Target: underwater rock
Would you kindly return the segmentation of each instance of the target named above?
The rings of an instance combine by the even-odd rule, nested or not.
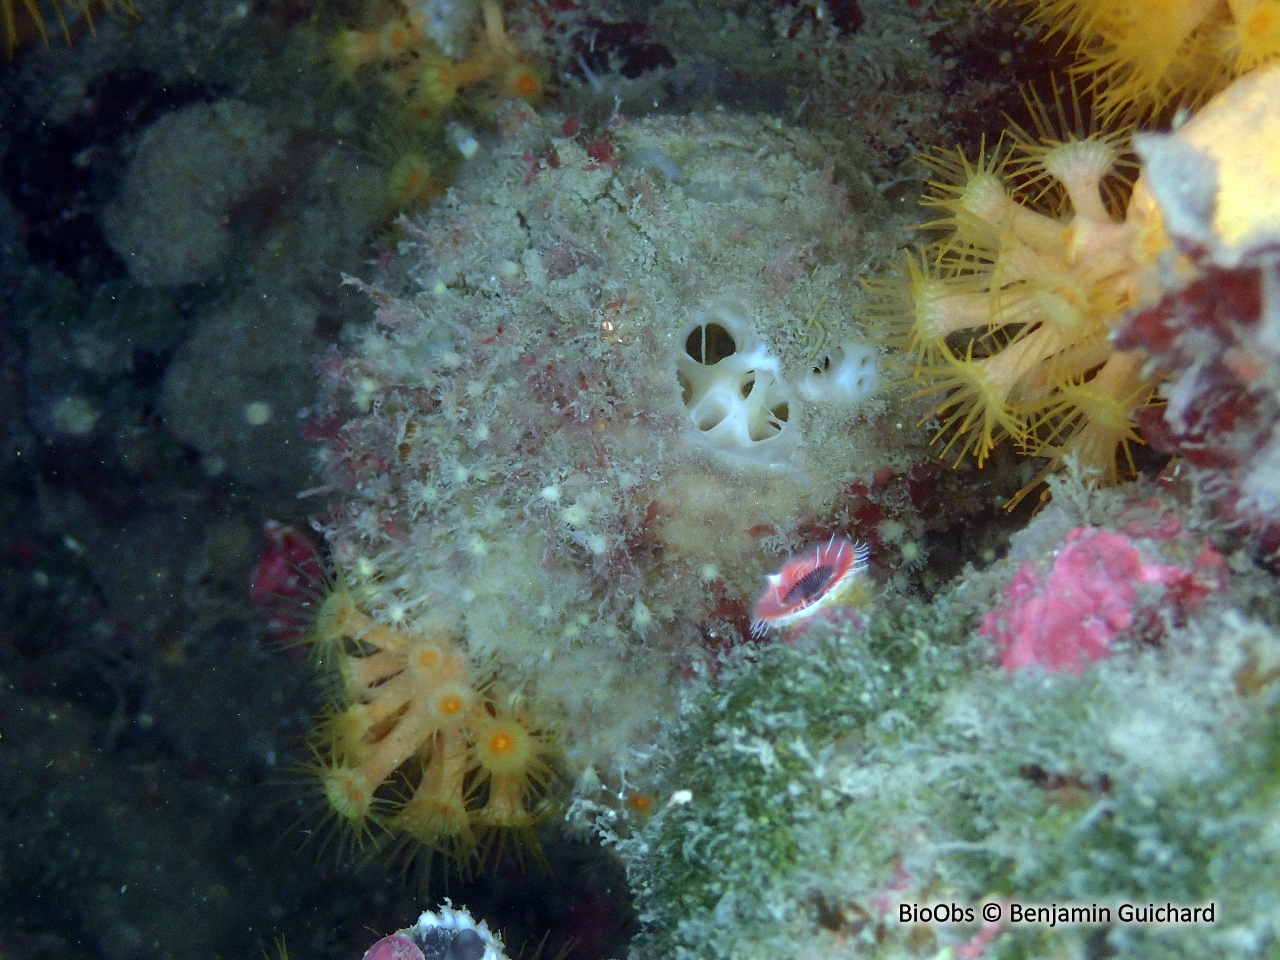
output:
[[[874,393],[879,352],[856,316],[865,299],[857,280],[899,224],[862,180],[849,187],[833,178],[832,156],[857,157],[857,146],[788,128],[779,121],[724,115],[618,119],[594,136],[520,106],[508,106],[498,120],[500,140],[468,169],[422,223],[407,223],[392,279],[364,287],[378,305],[376,325],[357,333],[323,365],[324,396],[305,432],[324,441],[323,468],[341,499],[322,522],[345,598],[362,612],[345,617],[380,654],[352,657],[345,668],[361,676],[421,637],[465,653],[484,682],[463,698],[526,717],[529,731],[553,731],[558,765],[584,792],[642,787],[657,728],[678,707],[680,682],[724,646],[746,642],[748,607],[783,554],[849,530],[851,489],[868,490],[879,476],[903,476],[928,453],[900,410]],[[347,779],[367,751],[370,768],[354,776],[363,798],[396,759],[374,745],[330,756],[325,776]],[[351,682],[331,724],[359,723],[391,684],[367,691]],[[361,828],[368,804],[353,798],[335,808]],[[389,744],[404,732],[383,725],[374,739]],[[421,721],[413,705],[390,726]]]
[[[266,180],[287,139],[260,110],[248,104],[230,99],[211,104],[194,104],[163,116],[140,135],[121,190],[102,213],[102,225],[109,244],[124,260],[132,278],[145,285],[156,286],[198,283],[214,278],[233,256],[233,210]]]

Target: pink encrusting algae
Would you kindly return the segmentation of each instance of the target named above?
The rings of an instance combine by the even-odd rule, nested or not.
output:
[[[1050,672],[1082,673],[1088,665],[1111,656],[1117,638],[1138,623],[1139,615],[1168,603],[1186,612],[1198,608],[1207,594],[1222,587],[1225,570],[1221,554],[1206,544],[1189,567],[1151,562],[1128,536],[1094,527],[1078,527],[1067,534],[1064,545],[1054,554],[1046,570],[1044,561],[1025,561],[1004,592],[1003,601],[983,618],[978,634],[992,638],[1000,647],[1000,663],[1009,671],[1035,666]],[[1159,596],[1145,603],[1139,592],[1149,584]]]

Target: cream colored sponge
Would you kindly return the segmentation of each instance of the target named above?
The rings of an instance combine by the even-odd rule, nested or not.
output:
[[[794,432],[789,423],[794,398],[780,376],[778,362],[731,305],[716,304],[701,313],[682,335],[683,348],[677,359],[677,377],[681,387],[683,400],[690,414],[695,439],[722,453],[767,465],[781,465],[791,460],[795,449]]]

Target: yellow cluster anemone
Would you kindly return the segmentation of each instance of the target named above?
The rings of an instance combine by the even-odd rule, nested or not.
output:
[[[387,177],[387,186],[392,200],[401,208],[420,205],[425,206],[444,192],[444,184],[422,151],[407,151],[397,159]]]
[[[337,674],[333,702],[312,738],[313,772],[318,778],[327,804],[347,838],[354,843],[389,840],[396,848],[425,849],[429,856],[440,855],[465,871],[477,864],[494,845],[501,850],[512,837],[538,854],[531,828],[552,811],[555,774],[551,736],[519,697],[502,693],[494,678],[473,664],[462,641],[441,630],[411,630],[377,621],[359,608],[349,591],[338,587],[322,603],[310,638],[322,663],[330,664]]]
[[[423,119],[435,119],[456,102],[463,89],[485,83],[497,99],[521,98],[534,103],[543,95],[545,79],[540,68],[527,57],[506,33],[500,0],[480,0],[485,31],[468,56],[457,61],[445,55],[427,31],[423,13],[414,5],[377,27],[367,30],[344,30],[331,42],[331,51],[341,73],[350,79],[366,67],[376,67],[385,85],[404,98],[408,112]]]
[[[1112,115],[1131,111],[1140,117],[1156,115],[1172,105],[1196,106],[1243,74],[1280,57],[1280,0],[995,0],[1017,4],[1027,11],[1030,22],[1042,23],[1078,47],[1079,60],[1072,72],[1089,82],[1103,112]]]
[[[20,46],[39,37],[47,47],[50,42],[50,31],[40,0],[0,0],[0,15],[4,22],[6,56],[12,58]],[[93,29],[93,4],[88,0],[48,0],[48,7],[54,16],[66,42],[70,44],[72,37],[72,27],[81,20]],[[130,14],[136,14],[131,0],[102,0],[101,7],[108,12],[122,10]]]
[[[970,454],[980,467],[996,445],[1009,440],[1026,455],[1050,458],[1044,473],[1015,497],[1014,502],[1071,456],[1109,482],[1118,480],[1117,457],[1133,470],[1134,411],[1153,400],[1159,382],[1137,354],[1113,350],[1107,336],[1124,313],[1154,291],[1154,249],[1144,216],[1125,217],[1127,135],[1093,132],[1058,99],[1058,118],[1037,106],[1037,134],[1016,127],[993,149],[981,148],[975,161],[956,150],[925,158],[933,174],[924,204],[941,214],[926,225],[937,237],[908,260],[900,278],[872,285],[898,346],[906,348],[919,395],[938,396],[936,435],[946,457],[954,450],[956,465]]]

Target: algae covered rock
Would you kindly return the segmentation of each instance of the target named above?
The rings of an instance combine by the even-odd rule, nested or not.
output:
[[[573,123],[510,107],[499,119],[500,137],[421,223],[410,223],[390,273],[367,288],[378,306],[376,325],[355,333],[324,365],[324,398],[308,431],[327,440],[321,460],[341,500],[323,523],[344,592],[380,630],[358,617],[359,635],[386,638],[386,658],[426,637],[470,658],[491,712],[515,710],[540,737],[552,730],[561,769],[588,794],[604,782],[619,794],[645,783],[657,727],[675,712],[683,680],[719,647],[743,642],[750,605],[782,553],[848,529],[847,491],[879,474],[902,474],[924,456],[895,408],[875,393],[880,355],[858,318],[861,274],[897,226],[856,166],[857,146],[790,129],[778,121],[727,115],[618,119],[590,139]],[[373,691],[348,683],[349,699],[334,725],[358,722]],[[356,820],[362,802],[339,802],[339,813]],[[331,777],[349,773],[335,749]]]
[[[282,154],[287,137],[260,109],[230,98],[211,104],[194,104],[161,117],[139,137],[130,166],[118,194],[103,212],[102,225],[109,244],[123,259],[132,277],[144,285],[159,286],[197,283],[214,278],[227,264],[233,255],[232,212],[263,184]]]
[[[699,692],[671,730],[660,807],[638,833],[614,835],[638,901],[642,930],[632,948],[636,958],[985,957],[1271,957],[1277,943],[1280,890],[1275,824],[1280,694],[1275,683],[1280,644],[1273,578],[1238,553],[1215,572],[1218,588],[1207,594],[1175,590],[1129,599],[1133,618],[1102,659],[1084,670],[998,661],[981,615],[1013,591],[1027,565],[1058,556],[1081,528],[1137,540],[1153,558],[1192,564],[1212,550],[1203,539],[1212,524],[1165,495],[1131,486],[1088,496],[1055,479],[1053,502],[1017,537],[1009,556],[983,571],[971,570],[930,602],[887,597],[858,624],[826,624],[793,642],[737,658]],[[1098,620],[1076,596],[1081,626]]]
[[[192,335],[178,350],[165,375],[160,394],[160,408],[172,433],[201,454],[203,471],[213,477],[225,472],[238,480],[261,487],[305,487],[309,477],[307,450],[297,412],[308,402],[315,351],[322,345],[313,332],[322,307],[297,291],[252,287],[199,315]]]

